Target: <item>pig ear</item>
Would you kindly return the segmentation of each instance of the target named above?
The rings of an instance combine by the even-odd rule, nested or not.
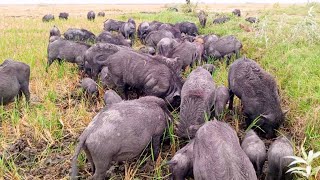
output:
[[[164,164],[167,165],[176,165],[178,163],[176,161],[172,160],[168,161]]]
[[[288,113],[290,109],[285,109],[287,110],[283,110],[283,116],[284,116]]]
[[[266,115],[262,114],[259,116],[269,120],[272,119],[272,116],[269,114]]]

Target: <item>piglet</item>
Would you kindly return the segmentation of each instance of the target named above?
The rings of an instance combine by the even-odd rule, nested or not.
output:
[[[262,173],[263,169],[264,162],[266,161],[267,156],[266,147],[264,143],[253,130],[249,130],[246,134],[242,142],[241,146],[244,151],[247,155],[252,163],[256,171],[257,176],[260,177]]]

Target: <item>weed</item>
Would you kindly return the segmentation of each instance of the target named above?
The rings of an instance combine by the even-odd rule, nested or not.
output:
[[[301,146],[301,149],[302,157],[294,156],[288,156],[284,158],[294,159],[292,160],[294,161],[289,164],[290,169],[285,173],[293,173],[298,175],[307,179],[311,179],[312,178],[316,179],[318,174],[320,170],[320,166],[318,166],[314,167],[314,163],[316,159],[320,157],[320,151],[315,153],[311,149],[308,154],[306,152],[304,146],[303,148],[304,142]]]

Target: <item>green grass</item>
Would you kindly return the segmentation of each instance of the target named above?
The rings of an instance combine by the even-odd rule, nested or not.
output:
[[[104,18],[98,18],[93,22],[89,22],[83,17],[71,18],[67,21],[56,20],[48,23],[43,23],[40,18],[24,18],[0,17],[1,22],[6,22],[5,26],[1,27],[0,42],[0,63],[6,59],[10,58],[24,62],[31,66],[31,105],[26,109],[24,100],[20,103],[13,103],[4,107],[0,105],[0,179],[4,177],[9,179],[46,178],[60,179],[69,177],[70,162],[77,138],[103,104],[101,100],[97,106],[90,106],[85,100],[78,100],[75,96],[80,76],[75,65],[64,63],[60,66],[57,62],[52,65],[47,74],[45,71],[49,31],[55,24],[63,33],[70,27],[85,28],[97,34],[102,31]],[[313,3],[308,5],[294,5],[284,8],[276,4],[273,9],[257,12],[260,19],[260,24],[249,24],[243,18],[231,17],[230,21],[221,25],[212,25],[213,14],[209,14],[209,20],[206,28],[200,28],[200,34],[216,34],[220,36],[234,34],[243,44],[242,55],[255,60],[268,72],[276,78],[280,91],[283,109],[290,109],[285,126],[281,131],[292,135],[296,143],[296,148],[299,155],[299,146],[306,136],[306,150],[320,151],[320,27],[320,4]],[[125,174],[116,174],[114,178],[124,177],[135,178],[150,177],[161,179],[167,177],[168,169],[163,165],[179,148],[179,144],[183,144],[174,134],[172,123],[166,136],[172,144],[168,149],[163,150],[157,162],[152,163],[144,158],[140,159],[141,164],[132,163],[128,165]],[[183,21],[192,21],[199,25],[198,19],[193,12],[188,14],[165,11],[155,14],[143,14],[139,13],[119,15],[115,14],[108,18],[123,20],[133,17],[138,24],[143,21],[151,21],[155,20],[172,23]],[[26,165],[23,160],[9,150],[18,139],[27,140],[27,149],[22,149],[19,153],[28,154],[31,148],[33,160]],[[214,79],[217,85],[227,85],[227,75],[228,69],[224,62],[214,62],[218,68],[214,74]],[[90,176],[84,169],[88,170],[83,154],[80,159],[80,174],[84,177]],[[239,27],[240,23],[252,28],[255,32],[245,32]],[[59,164],[48,163],[48,159],[53,161],[62,158]],[[234,120],[237,124],[241,121],[239,115],[234,115]],[[176,112],[173,119],[178,120]],[[148,167],[153,165],[153,171]],[[137,167],[143,167],[136,171]],[[316,164],[320,164],[319,159]]]

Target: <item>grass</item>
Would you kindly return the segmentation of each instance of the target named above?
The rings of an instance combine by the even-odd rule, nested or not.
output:
[[[70,27],[85,28],[97,34],[102,31],[104,18],[98,18],[93,22],[89,22],[83,17],[77,17],[71,18],[67,21],[57,19],[53,22],[43,23],[40,17],[22,17],[18,18],[1,16],[0,20],[5,23],[0,26],[1,31],[0,38],[0,63],[6,59],[10,58],[24,62],[31,66],[31,104],[26,109],[24,100],[20,103],[13,103],[4,107],[0,105],[0,179],[26,179],[30,178],[41,179],[65,179],[69,177],[70,162],[75,146],[76,140],[79,135],[103,105],[102,100],[95,106],[91,106],[77,95],[77,85],[80,79],[76,66],[65,62],[60,66],[55,62],[50,68],[48,74],[45,71],[49,31],[55,24],[63,33]],[[200,34],[214,33],[220,36],[234,34],[243,44],[242,54],[257,61],[265,70],[274,75],[279,86],[283,109],[289,109],[285,126],[281,129],[281,133],[292,135],[296,144],[297,153],[299,156],[301,142],[306,138],[306,150],[320,151],[320,49],[320,30],[319,26],[320,4],[313,3],[306,5],[293,5],[285,7],[277,4],[271,9],[252,11],[260,17],[260,24],[248,24],[243,18],[231,17],[230,21],[221,25],[212,25],[212,19],[215,13],[209,14],[209,20],[206,28],[200,28]],[[174,134],[174,129],[172,123],[163,140],[171,142],[171,147],[163,146],[161,156],[153,163],[150,156],[144,156],[139,162],[131,161],[124,165],[115,165],[116,174],[111,174],[111,179],[125,179],[143,178],[166,179],[168,174],[168,167],[164,165],[171,157],[185,142],[181,142]],[[199,25],[195,12],[187,14],[165,11],[155,14],[147,14],[139,13],[123,14],[119,13],[109,14],[108,18],[123,20],[133,17],[137,22],[158,20],[164,22],[174,23],[182,21],[193,21]],[[213,76],[216,84],[227,85],[227,75],[228,69],[224,62],[214,62],[218,68]],[[80,175],[85,178],[90,176],[83,152],[79,159],[80,169]],[[241,116],[235,114],[231,122],[239,133],[244,131],[241,127]],[[239,27],[240,23],[253,28],[254,32],[245,32]],[[178,118],[177,112],[173,114],[175,122]],[[315,166],[319,166],[320,161],[316,160]]]

